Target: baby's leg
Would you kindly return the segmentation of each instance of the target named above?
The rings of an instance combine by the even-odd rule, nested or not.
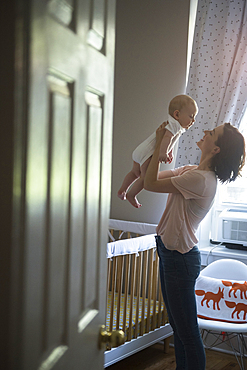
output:
[[[120,188],[118,192],[118,197],[123,200],[127,199],[126,198],[126,193],[133,182],[134,182],[139,178],[141,174],[141,170],[140,166],[137,162],[133,161],[133,166],[130,172],[126,175]]]
[[[143,165],[141,167],[141,173],[140,177],[136,180],[130,190],[127,192],[126,197],[127,199],[134,207],[139,208],[142,206],[139,202],[136,197],[139,192],[143,189],[144,185],[144,179],[148,165],[149,165],[151,158],[149,158],[149,159],[145,161]]]

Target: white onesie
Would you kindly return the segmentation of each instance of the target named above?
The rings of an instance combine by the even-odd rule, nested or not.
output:
[[[156,132],[155,132],[151,135],[144,141],[133,151],[132,155],[132,159],[136,162],[140,164],[140,166],[150,157],[151,157],[154,151],[156,143]],[[172,147],[170,147],[170,151],[172,149],[182,133],[186,131],[179,123],[177,120],[172,117],[173,116],[168,115],[168,124],[166,127],[167,130],[171,132],[175,137],[176,134],[176,140],[172,143]]]

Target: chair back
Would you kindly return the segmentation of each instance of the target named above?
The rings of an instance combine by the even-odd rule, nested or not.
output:
[[[222,259],[215,261],[210,264],[201,271],[200,275],[219,279],[245,280],[247,280],[247,265],[242,262],[239,261],[234,259]]]

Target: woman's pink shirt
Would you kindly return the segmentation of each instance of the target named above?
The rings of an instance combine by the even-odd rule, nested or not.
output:
[[[188,165],[172,170],[174,177],[171,178],[172,183],[179,191],[179,193],[173,193],[169,194],[165,210],[156,229],[157,234],[160,235],[165,247],[170,250],[176,250],[181,253],[185,253],[191,250],[198,242],[196,235],[196,232],[200,223],[212,206],[216,191],[217,185],[217,181],[215,173],[212,171],[206,171],[198,170],[196,166]]]

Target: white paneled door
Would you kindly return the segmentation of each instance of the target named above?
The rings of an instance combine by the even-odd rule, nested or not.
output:
[[[106,240],[110,201],[114,59],[115,33],[115,0],[19,0],[17,27],[19,31],[17,41],[17,112],[19,116],[16,130],[14,228],[13,259],[15,266],[13,273],[13,308],[12,312],[13,368],[26,370],[43,369],[82,370],[103,368],[104,351],[98,349],[98,337],[100,325],[104,324],[106,281]]]

